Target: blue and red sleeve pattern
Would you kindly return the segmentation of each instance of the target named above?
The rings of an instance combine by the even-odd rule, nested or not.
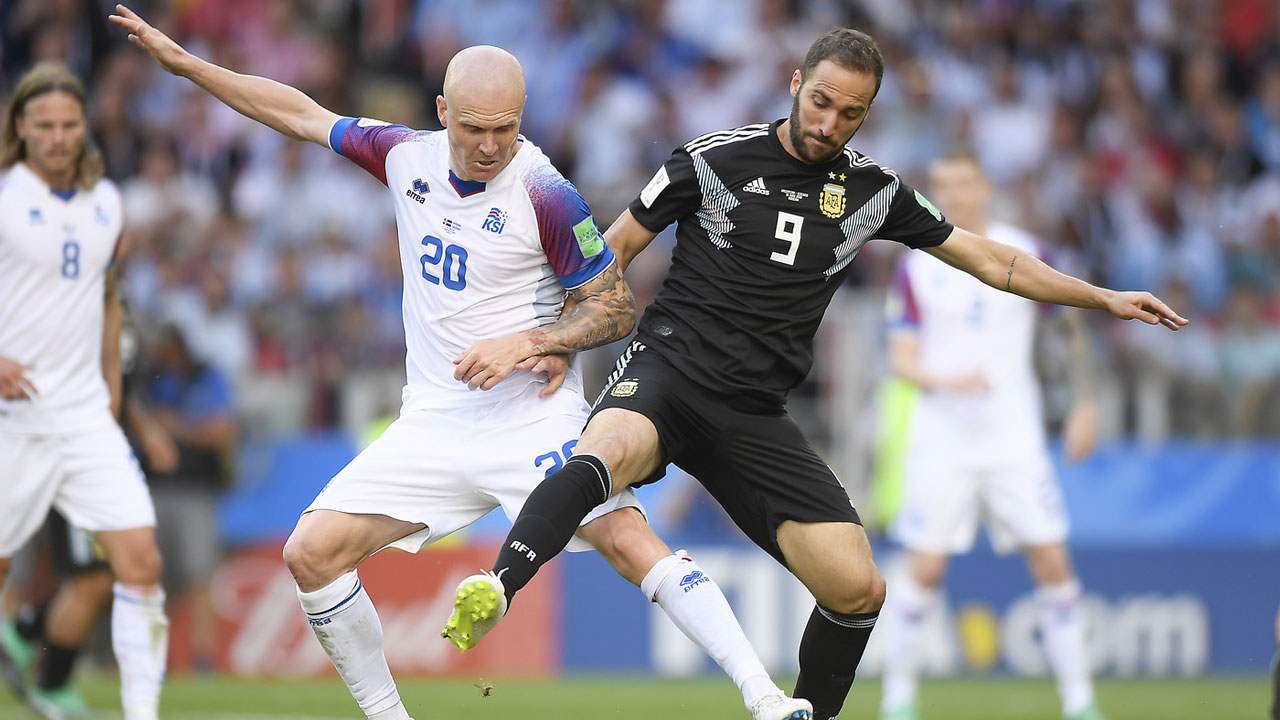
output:
[[[335,122],[330,131],[329,142],[331,149],[347,158],[368,172],[385,185],[387,184],[385,165],[386,158],[391,149],[400,143],[421,135],[430,134],[424,131],[416,131],[403,125],[389,124],[379,121],[360,118],[344,117]]]
[[[904,257],[904,262],[899,262],[889,291],[888,320],[890,329],[896,331],[900,330],[911,331],[918,329],[920,322],[920,310],[912,288],[911,282]]]
[[[550,264],[566,289],[574,289],[585,284],[599,275],[613,262],[614,256],[595,223],[588,205],[574,186],[551,166],[543,166],[535,169],[525,176],[524,184],[536,215],[541,243]]]

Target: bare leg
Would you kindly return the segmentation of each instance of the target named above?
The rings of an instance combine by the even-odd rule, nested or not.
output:
[[[411,523],[382,515],[350,514],[327,510],[317,510],[303,514],[284,548],[284,559],[298,586],[299,601],[316,636],[363,712],[372,720],[409,720],[384,656],[382,628],[374,607],[356,573],[356,567],[365,559],[386,545],[425,528],[421,523]]]
[[[169,623],[165,613],[165,596],[161,586],[161,560],[156,544],[154,527],[141,527],[126,530],[97,533],[96,538],[105,551],[115,578],[112,618],[112,641],[121,676],[121,697],[126,720],[154,720],[157,716],[161,686],[166,665]]]
[[[1069,555],[1063,542],[1028,547],[1025,552],[1030,571],[1037,587],[1036,594],[1040,612],[1040,626],[1046,653],[1057,682],[1064,717],[1069,717],[1085,710],[1093,705],[1094,698],[1089,658],[1085,642],[1085,622],[1080,604],[1082,593],[1080,584],[1075,577]]]
[[[885,597],[885,584],[875,564],[865,532],[861,526],[845,522],[805,523],[786,521],[777,529],[777,541],[792,572],[805,584],[817,601],[801,641],[800,652],[800,672],[794,695],[813,702],[814,717],[829,718],[838,715],[851,688],[858,666]]]

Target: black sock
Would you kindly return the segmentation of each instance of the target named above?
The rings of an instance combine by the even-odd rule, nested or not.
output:
[[[28,642],[38,642],[43,636],[43,631],[48,611],[49,601],[37,606],[25,604],[20,608],[15,618],[14,626],[18,635]]]
[[[810,617],[801,641],[799,655],[800,673],[792,696],[810,701],[814,708],[814,720],[833,720],[839,713],[851,688],[856,671],[879,613],[841,614],[816,606]]]
[[[529,496],[499,552],[493,571],[500,574],[508,601],[533,578],[539,567],[564,549],[587,514],[610,496],[611,480],[607,468],[601,459],[593,455],[584,454],[571,457],[562,468],[539,484]]]
[[[75,660],[80,652],[80,648],[67,648],[50,643],[46,643],[43,649],[37,676],[37,686],[44,690],[56,690],[65,687],[69,682]]]

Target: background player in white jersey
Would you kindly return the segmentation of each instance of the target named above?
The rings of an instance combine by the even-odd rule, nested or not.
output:
[[[88,138],[83,89],[64,66],[48,64],[31,69],[18,83],[0,141],[0,351],[0,456],[6,464],[6,478],[0,492],[0,580],[7,574],[11,556],[42,525],[50,508],[55,506],[71,524],[95,533],[115,576],[112,628],[113,646],[121,671],[122,700],[126,720],[148,720],[156,717],[167,648],[167,627],[160,578],[161,563],[154,536],[155,514],[143,477],[113,413],[120,401],[119,339],[121,310],[111,270],[122,227],[120,194],[102,175],[102,162]],[[65,646],[78,645],[84,637],[59,637],[60,624],[47,639]]]
[[[436,109],[446,132],[419,132],[400,125],[337,116],[296,90],[264,78],[241,75],[195,58],[121,5],[112,19],[169,71],[189,79],[236,110],[291,137],[324,145],[352,160],[389,187],[394,195],[403,273],[408,379],[400,418],[330,482],[300,519],[283,552],[310,624],[363,711],[374,720],[403,720],[408,717],[387,667],[378,617],[355,572],[360,561],[387,546],[412,552],[467,525],[499,506],[513,519],[544,474],[579,461],[569,457],[588,412],[578,374],[561,355],[626,336],[634,323],[634,302],[584,200],[533,144],[518,134],[525,97],[522,69],[509,52],[486,46],[464,49],[449,63]],[[683,577],[707,577],[687,555],[673,554],[649,529],[631,492],[598,506],[583,522],[581,536],[600,550],[621,575],[635,583],[731,674],[757,720],[809,719],[809,703],[788,699],[769,679],[718,588],[710,581],[681,587]],[[466,619],[450,627],[449,637],[461,646],[474,641]],[[484,601],[505,611],[506,597],[494,593]],[[566,290],[576,304],[561,312]]]
[[[994,289],[924,253],[906,253],[901,260],[889,302],[891,371],[920,390],[911,418],[906,454],[904,500],[891,531],[908,550],[908,571],[895,587],[896,597],[889,602],[882,719],[915,720],[919,651],[924,620],[936,604],[949,556],[972,549],[980,521],[985,520],[996,551],[1023,550],[1037,589],[1042,637],[1061,695],[1064,718],[1096,720],[1080,602],[1082,592],[1066,550],[1067,518],[1048,455],[1033,350],[1036,321],[1045,308],[1029,300]],[[931,195],[954,224],[1039,257],[1045,254],[1032,237],[1013,226],[988,220],[990,188],[976,160],[963,154],[937,161],[930,170]],[[1066,457],[1076,461],[1091,452],[1096,438],[1087,344],[1081,320],[1072,309],[1057,309],[1072,332],[1074,408],[1065,426]]]

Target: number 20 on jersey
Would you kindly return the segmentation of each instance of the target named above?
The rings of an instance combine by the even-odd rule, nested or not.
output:
[[[420,258],[423,279],[434,285],[442,285],[451,291],[462,291],[466,286],[466,264],[468,255],[466,249],[458,245],[452,244],[446,245],[441,239],[428,234],[420,243],[427,249]]]

